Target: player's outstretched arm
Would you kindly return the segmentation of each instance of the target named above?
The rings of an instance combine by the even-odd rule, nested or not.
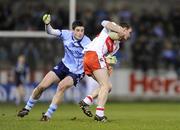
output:
[[[55,29],[50,25],[51,19],[51,15],[49,14],[44,14],[43,17],[43,19],[42,19],[45,25],[45,31],[49,34],[56,36],[58,36],[62,33],[61,32],[59,29]]]

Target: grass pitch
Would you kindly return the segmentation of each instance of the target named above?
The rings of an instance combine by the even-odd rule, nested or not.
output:
[[[16,117],[17,112],[25,105],[22,105],[17,107],[12,104],[6,104],[0,103],[0,130],[180,130],[180,103],[153,103],[147,102],[145,103],[108,103],[106,106],[106,115],[109,121],[105,123],[97,122],[83,114],[78,105],[74,104],[62,104],[54,114],[52,118],[49,122],[42,122],[38,120],[41,118],[41,113],[46,111],[48,107],[49,103],[43,104],[36,104],[36,105],[29,114],[29,115],[23,118]],[[92,107],[92,111],[95,112],[95,107]]]

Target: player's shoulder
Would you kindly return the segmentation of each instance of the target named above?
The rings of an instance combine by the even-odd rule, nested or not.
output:
[[[86,35],[85,34],[82,41],[84,42],[88,42],[86,41],[91,42],[91,39]]]
[[[81,39],[81,43],[84,47],[85,46],[91,42],[91,40],[88,36],[84,35],[82,41]]]
[[[102,38],[106,38],[108,35],[109,30],[105,28],[103,28],[99,34],[98,37]]]
[[[72,37],[73,32],[72,31],[67,29],[63,29],[62,31],[61,29],[62,35],[62,36],[64,39],[68,39]]]
[[[67,29],[62,29],[61,32],[67,34],[72,34],[72,31]]]

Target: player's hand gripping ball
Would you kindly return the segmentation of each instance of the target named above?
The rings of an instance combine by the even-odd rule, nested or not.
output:
[[[110,55],[106,56],[106,61],[107,63],[112,65],[117,63],[117,59],[116,56],[115,56]]]
[[[108,34],[111,39],[114,40],[120,40],[120,35],[119,37],[118,33],[110,31]]]
[[[49,24],[51,20],[51,18],[50,14],[44,14],[43,16],[43,20],[45,24]]]

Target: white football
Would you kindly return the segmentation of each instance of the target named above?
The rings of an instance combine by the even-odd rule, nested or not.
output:
[[[109,37],[113,40],[119,40],[120,38],[121,37],[117,34],[119,33],[113,32],[112,31],[108,33]]]

